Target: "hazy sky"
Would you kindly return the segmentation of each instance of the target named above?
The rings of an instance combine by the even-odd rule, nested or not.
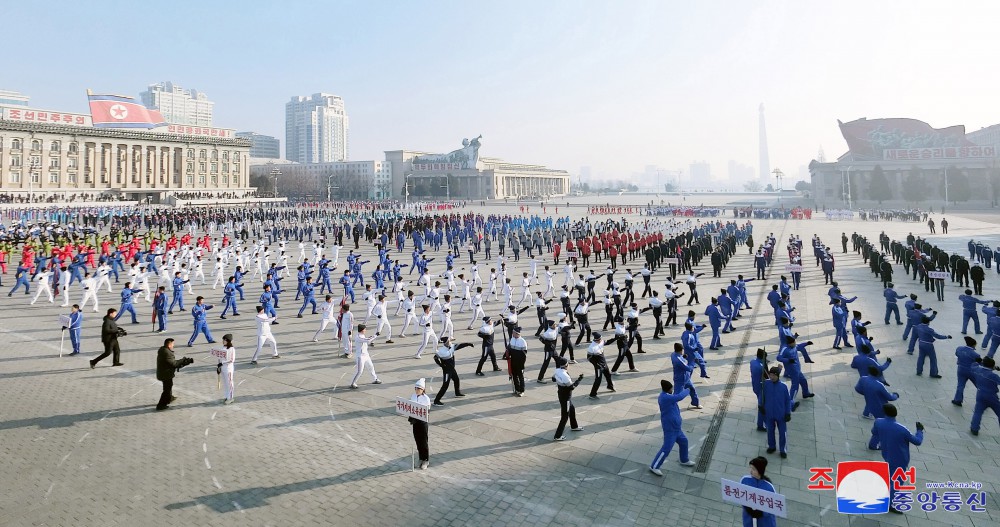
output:
[[[381,159],[386,149],[449,151],[460,146],[461,138],[483,134],[483,155],[577,171],[590,165],[595,173],[624,178],[650,164],[685,169],[694,160],[708,160],[716,177],[725,177],[730,158],[757,167],[757,107],[765,103],[772,166],[791,174],[815,156],[821,144],[831,159],[846,149],[835,122],[863,117],[914,117],[938,127],[964,123],[969,131],[1000,122],[998,83],[1000,2],[776,1],[505,1],[501,2],[415,1],[239,2],[217,1],[126,2],[53,1],[5,3],[0,43],[6,65],[0,87],[31,95],[33,107],[86,113],[85,89],[136,96],[149,84],[165,80],[201,90],[215,102],[215,125],[276,135],[284,142],[284,105],[290,96],[326,92],[344,96],[351,121],[351,159]]]

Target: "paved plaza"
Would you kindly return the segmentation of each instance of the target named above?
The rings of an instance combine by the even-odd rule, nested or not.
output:
[[[997,419],[989,412],[978,438],[968,433],[975,388],[967,387],[964,408],[949,404],[955,385],[954,348],[961,343],[959,289],[949,283],[942,303],[897,269],[895,283],[900,294],[919,293],[921,302],[940,311],[933,327],[956,338],[937,345],[943,380],[915,376],[915,356],[906,356],[899,326],[884,326],[881,285],[856,253],[840,254],[840,233],[856,231],[874,240],[882,229],[895,239],[928,234],[924,223],[827,222],[820,213],[807,221],[753,220],[756,243],[772,232],[779,242],[768,280],[748,284],[752,309],[723,340],[722,351],[706,351],[710,378],[695,381],[704,409],[681,411],[696,467],[681,467],[672,451],[660,478],[646,470],[662,441],[656,401],[660,379],[671,379],[669,354],[682,329],[668,328],[666,340],[652,340],[652,316],[642,315],[645,355],[636,355],[638,372],[615,377],[617,393],[602,391],[599,401],[586,398],[594,369],[582,359],[569,373],[587,375],[573,398],[583,432],[568,432],[566,442],[551,441],[559,414],[554,384],[535,385],[542,345],[530,336],[536,325],[532,310],[521,316],[529,346],[525,398],[512,398],[506,372],[474,376],[480,341],[467,327],[470,312],[454,316],[457,342],[474,342],[476,347],[457,352],[464,399],[447,396],[431,413],[429,470],[412,470],[413,439],[406,419],[395,414],[394,398],[411,394],[414,380],[426,376],[432,397],[440,385],[441,371],[427,355],[413,359],[420,338],[412,336],[372,347],[375,366],[384,383],[348,390],[355,360],[340,358],[328,331],[319,344],[310,342],[320,315],[294,318],[298,305],[286,294],[275,331],[282,357],[248,365],[256,342],[252,300],[259,294],[257,283],[248,279],[241,317],[219,320],[222,291],[195,284],[195,292],[218,306],[207,318],[215,338],[233,332],[238,355],[235,405],[222,406],[213,359],[203,338],[192,348],[183,347],[192,330],[189,312],[173,314],[166,334],[152,333],[149,303],[137,301],[141,325],[122,324],[130,333],[121,340],[123,367],[111,368],[109,359],[92,371],[86,362],[100,353],[100,320],[107,307],[118,307],[118,291],[101,293],[100,314],[84,308],[83,356],[59,358],[61,308],[42,302],[30,307],[24,295],[0,296],[0,451],[5,462],[0,465],[0,525],[473,525],[477,526],[558,525],[741,525],[740,509],[720,501],[720,478],[740,479],[753,456],[768,456],[768,475],[789,501],[789,517],[778,525],[994,526],[1000,521]],[[882,460],[866,447],[872,423],[861,418],[863,398],[852,390],[858,375],[849,366],[853,350],[831,350],[834,333],[822,273],[813,265],[808,240],[817,232],[837,256],[836,278],[847,297],[860,296],[851,307],[863,311],[881,356],[895,359],[885,376],[899,394],[900,421],[913,431],[915,420],[927,425],[923,446],[910,448],[918,482],[980,481],[987,496],[987,512],[911,511],[904,515],[848,516],[838,514],[833,491],[808,491],[809,468],[851,460]],[[789,458],[765,455],[765,434],[755,431],[756,401],[749,386],[749,361],[758,347],[766,346],[772,360],[778,348],[772,312],[764,295],[784,271],[786,237],[799,234],[807,245],[802,290],[793,291],[797,332],[816,343],[810,350],[815,363],[802,366],[817,397],[804,401],[789,424]],[[167,412],[153,411],[161,388],[155,377],[156,351],[166,335],[177,339],[176,354],[196,359],[175,378],[176,401]],[[930,236],[931,242],[963,249],[968,238],[997,239],[995,223],[948,215],[951,234]],[[700,265],[698,321],[705,323],[704,308],[724,281],[712,278],[707,257]],[[724,272],[725,285],[739,273],[754,277],[752,257],[743,246]],[[990,269],[983,298],[1000,298],[1000,277]],[[484,207],[483,213],[518,213],[514,205]],[[644,204],[648,198],[627,196],[597,200]],[[559,213],[582,217],[583,199]],[[434,254],[432,270],[443,271],[443,254]],[[500,302],[486,303],[486,314],[499,315]],[[688,197],[686,205],[712,204],[712,200]],[[518,277],[527,264],[523,257],[509,276]],[[652,279],[662,291],[663,270]],[[485,280],[492,264],[479,264]],[[455,267],[469,267],[464,254]],[[392,318],[396,335],[402,319]]]

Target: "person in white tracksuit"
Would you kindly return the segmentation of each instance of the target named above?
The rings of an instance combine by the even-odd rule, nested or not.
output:
[[[320,327],[315,334],[312,340],[314,342],[318,342],[321,334],[332,324],[332,330],[335,337],[337,333],[337,316],[339,313],[339,306],[333,302],[333,298],[332,295],[326,295],[324,304],[320,307],[321,313],[321,323]]]
[[[467,329],[469,330],[473,329],[473,325],[477,320],[481,320],[486,315],[482,309],[483,297],[482,293],[483,287],[477,287],[477,291],[471,300],[472,312],[473,310],[472,318]]]
[[[423,313],[420,317],[418,323],[423,329],[422,343],[418,348],[417,352],[414,358],[420,359],[422,352],[426,349],[428,345],[435,347],[438,341],[438,337],[434,331],[433,326],[433,317],[430,305],[423,305]]]
[[[211,348],[210,353],[218,359],[217,370],[217,374],[221,376],[221,384],[224,394],[223,404],[230,404],[234,401],[235,389],[234,376],[236,355],[236,351],[232,342],[233,334],[227,334],[223,336],[223,347],[219,348]]]
[[[50,279],[53,273],[47,270],[45,271],[41,271],[36,275],[35,280],[37,286],[36,293],[30,304],[33,305],[43,293],[47,295],[50,303],[54,302],[50,281]]]
[[[69,282],[71,278],[71,275],[66,266],[62,266],[60,272],[58,285],[64,300],[62,307],[70,307]]]
[[[389,344],[393,343],[392,336],[392,327],[388,320],[387,303],[385,295],[379,295],[377,303],[373,310],[373,315],[377,317],[376,337],[385,334],[386,336],[386,343]]]
[[[405,331],[412,324],[417,325],[417,320],[416,315],[414,312],[415,308],[414,293],[413,291],[407,291],[407,297],[401,304],[405,310],[404,319],[404,324],[399,337],[406,337]]]
[[[84,294],[80,304],[81,308],[85,306],[90,298],[94,303],[93,311],[99,311],[98,305],[97,286],[97,280],[91,276],[89,272],[86,272],[85,277],[82,282],[82,286],[84,290]]]
[[[265,313],[263,306],[257,306],[257,314],[255,319],[257,326],[257,346],[251,360],[251,365],[256,365],[258,356],[265,343],[270,341],[273,350],[273,354],[272,358],[281,358],[278,353],[276,341],[271,331],[271,325],[275,320],[276,317],[272,317]]]
[[[350,385],[350,389],[359,389],[357,384],[366,366],[374,379],[373,384],[382,384],[375,371],[368,349],[369,345],[378,337],[376,336],[369,337],[365,334],[366,328],[366,324],[359,324],[355,338],[355,357],[356,363],[354,376]]]
[[[342,312],[339,323],[340,333],[340,339],[343,346],[342,357],[348,358],[353,355],[352,347],[353,339],[353,327],[354,315],[350,310],[351,304],[344,304],[341,308]]]

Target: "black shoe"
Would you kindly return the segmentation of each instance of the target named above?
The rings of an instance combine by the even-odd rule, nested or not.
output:
[[[220,319],[225,320],[227,319],[226,316],[222,315],[220,315]]]
[[[122,363],[114,363],[111,365],[115,367],[120,366],[124,366],[124,364]]]
[[[97,364],[93,361],[89,361],[91,370],[92,369],[95,369],[96,365]]]
[[[298,313],[297,318],[303,318],[303,315],[301,314],[299,314]]]
[[[936,379],[940,379],[943,377],[940,375],[930,375],[930,378]]]
[[[970,428],[970,432],[973,436],[977,436],[979,435],[979,431],[977,430],[971,430]]]
[[[454,395],[456,396],[454,397],[464,397],[467,395],[463,393],[459,393]]]
[[[961,407],[964,404],[960,401],[958,401],[952,400],[951,402],[953,405]]]
[[[765,451],[769,454],[773,454],[776,450],[776,448],[769,448]]]
[[[809,393],[811,394],[807,394],[803,395],[803,398],[810,398],[815,397],[815,393]]]
[[[756,429],[757,431],[766,432],[766,427],[757,427]]]
[[[501,369],[497,367],[495,368],[493,368],[493,370],[494,372],[501,371]]]
[[[785,452],[781,452],[780,455],[781,458],[783,459],[787,458],[787,453]]]
[[[158,406],[154,409],[156,409],[156,411],[161,411],[169,409],[169,406],[164,406],[162,407]]]
[[[474,373],[478,376],[485,376],[485,374],[480,371],[476,371],[478,372]]]

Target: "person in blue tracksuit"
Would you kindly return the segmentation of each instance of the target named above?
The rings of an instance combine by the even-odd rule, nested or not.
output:
[[[755,396],[759,401],[763,384],[767,379],[766,373],[767,369],[767,354],[765,349],[759,348],[756,353],[756,357],[750,361],[751,386]],[[758,411],[757,416],[757,431],[766,431],[764,424],[764,414]]]
[[[725,325],[722,331],[723,333],[727,333],[735,329],[732,324],[734,308],[734,302],[728,295],[726,289],[720,289],[721,292],[717,299],[719,303],[720,310],[725,320]]]
[[[986,356],[992,357],[994,356],[1000,343],[1000,316],[992,316],[988,318],[987,325],[989,331],[993,337],[988,351]]]
[[[689,390],[681,388],[674,394],[673,383],[664,379],[660,381],[662,391],[658,397],[661,425],[664,437],[663,444],[661,448],[654,457],[649,469],[653,473],[659,476],[663,475],[660,468],[676,443],[679,449],[679,461],[682,466],[695,466],[694,462],[690,461],[688,448],[689,444],[688,439],[682,429],[682,420],[678,403],[688,396]]]
[[[992,409],[997,417],[1000,418],[1000,398],[998,392],[1000,385],[1000,377],[997,373],[995,360],[991,357],[987,357],[982,360],[982,365],[975,369],[977,391],[976,396],[976,403],[969,431],[974,435],[978,435],[983,415],[987,408]]]
[[[133,305],[133,299],[135,294],[141,292],[141,289],[133,289],[130,282],[126,282],[124,289],[120,292],[121,302],[121,306],[114,320],[117,321],[123,314],[127,312],[131,314],[132,324],[138,324],[137,315]]]
[[[705,325],[694,326],[691,322],[685,322],[685,330],[682,334],[681,338],[681,342],[688,360],[697,364],[700,369],[700,378],[710,378],[707,373],[706,366],[706,362],[703,355],[703,348],[698,338],[698,333],[704,329]]]
[[[982,334],[978,312],[978,306],[981,304],[985,306],[991,303],[985,300],[980,300],[974,297],[972,289],[966,289],[963,294],[958,297],[963,306],[962,317],[962,328],[961,332],[963,335],[967,334],[968,324],[971,319],[973,321],[975,334]]]
[[[918,339],[917,337],[916,328],[921,324],[924,319],[927,319],[928,323],[936,318],[937,312],[932,310],[930,316],[926,316],[925,314],[928,310],[924,310],[920,304],[915,304],[914,309],[908,313],[908,318],[912,315],[913,319],[914,319],[912,324],[913,330],[911,333],[907,350],[907,354],[912,355]]]
[[[833,349],[842,350],[841,343],[849,347],[854,346],[848,340],[846,325],[847,325],[847,316],[846,309],[842,306],[839,298],[833,298],[833,306],[831,309],[833,325],[836,334],[833,346]]]
[[[706,309],[705,314],[708,316],[712,332],[712,337],[709,349],[716,350],[722,346],[721,341],[720,330],[723,317],[717,297],[711,298],[711,303]]]
[[[964,397],[964,390],[967,381],[971,381],[974,387],[977,385],[975,372],[982,360],[976,351],[976,340],[972,337],[964,336],[965,346],[959,346],[956,350],[955,354],[957,358],[957,387],[955,395],[951,402],[957,406],[962,406]]]
[[[778,283],[780,295],[786,296],[790,298],[792,287],[787,281],[787,279],[785,276],[781,276],[779,284]],[[785,302],[788,303],[790,306],[790,302]]]
[[[16,282],[12,289],[8,293],[8,298],[22,286],[25,288],[25,295],[28,295],[30,291],[30,269],[23,260],[18,266],[15,273]]]
[[[785,367],[787,374],[791,378],[790,396],[793,401],[799,389],[802,388],[802,395],[803,399],[814,397],[816,395],[809,391],[807,380],[801,369],[801,363],[799,357],[799,352],[804,351],[806,347],[813,344],[812,340],[797,345],[794,338],[790,338],[786,347],[779,351],[777,358]],[[798,406],[797,402],[793,404],[793,408]]]
[[[778,291],[779,287],[776,283],[775,285],[772,285],[772,290],[767,294],[766,298],[773,310],[778,308],[778,302],[781,298],[781,293]]]
[[[749,461],[750,474],[745,476],[741,479],[740,483],[744,485],[768,492],[776,492],[775,488],[765,473],[768,462],[766,458],[759,456]],[[777,527],[776,518],[774,514],[745,506],[744,505],[742,513],[742,523],[743,527]]]
[[[859,311],[852,311],[852,318],[850,322],[851,331],[853,336],[855,340],[855,348],[857,345],[857,340],[860,328],[864,328],[872,323],[869,321],[862,321],[862,313]]]
[[[886,301],[886,305],[884,322],[887,326],[890,322],[890,314],[895,314],[896,325],[902,325],[898,303],[899,300],[907,297],[904,295],[900,295],[893,289],[894,284],[890,282],[884,290],[883,294]]]
[[[182,280],[180,272],[176,272],[172,281],[172,299],[168,311],[169,315],[173,313],[174,305],[179,306],[180,311],[185,311],[183,299],[183,286],[189,282],[189,280]]]
[[[671,357],[673,377],[673,384],[677,389],[689,392],[691,397],[691,406],[697,409],[701,409],[697,392],[691,381],[691,376],[695,366],[693,360],[689,357],[685,357],[684,352],[684,347],[679,343],[674,343],[674,352]]]
[[[873,450],[877,449],[881,450],[883,460],[888,463],[890,477],[894,476],[897,470],[906,471],[910,465],[910,459],[909,444],[918,446],[922,444],[924,427],[921,422],[916,423],[917,434],[913,434],[904,426],[896,421],[897,411],[896,406],[887,402],[883,408],[886,417],[877,419],[873,425],[869,448]],[[893,495],[893,486],[890,484],[890,503]],[[890,506],[890,512],[898,513],[895,508]]]
[[[153,308],[155,315],[155,319],[158,325],[157,333],[161,333],[165,331],[167,323],[167,305],[165,287],[160,286],[154,297]]]
[[[312,304],[312,314],[317,314],[317,303],[315,299],[315,287],[312,282],[312,277],[307,277],[306,281],[303,284],[300,292],[303,296],[303,302],[297,315],[298,318],[302,318],[304,310],[306,309],[307,305]]]
[[[297,272],[296,276],[297,280],[296,296],[294,300],[298,301],[302,292],[303,286],[306,282],[306,278],[309,277],[311,273],[306,266],[302,265],[297,266]]]
[[[215,306],[203,304],[203,297],[200,296],[196,298],[196,304],[192,308],[191,312],[193,319],[194,330],[188,342],[188,347],[192,347],[195,340],[200,332],[204,334],[209,343],[214,343],[210,330],[207,324],[207,311]]]
[[[340,284],[344,287],[345,291],[345,298],[349,296],[351,300],[351,304],[355,302],[355,294],[351,280],[350,275],[350,271],[345,270],[343,275],[339,281]]]
[[[732,318],[735,320],[740,318],[740,313],[742,306],[742,297],[736,280],[730,280],[731,284],[727,288],[727,294],[732,300],[734,305],[733,309]]]
[[[236,281],[237,279],[235,275],[229,278],[224,288],[224,310],[220,315],[220,319],[226,319],[226,313],[232,310],[234,316],[239,316],[236,297],[239,285]]]
[[[237,266],[234,272],[233,276],[235,284],[235,289],[239,294],[239,300],[241,301],[245,300],[245,294],[243,288],[244,284],[242,279],[246,275],[241,266]]]
[[[892,358],[887,358],[884,363],[879,363],[876,355],[878,351],[874,349],[867,338],[867,330],[863,328],[858,350],[851,363],[851,368],[857,370],[859,378],[869,375],[869,368],[875,366],[879,371],[877,377],[879,381],[888,385],[883,372],[888,369],[892,362]]]
[[[993,334],[989,327],[989,323],[992,318],[996,318],[1000,312],[1000,302],[996,301],[993,301],[992,305],[983,306],[982,311],[986,316],[986,326],[987,324],[986,334],[981,345],[982,349],[986,349],[993,337]]]
[[[884,384],[878,380],[881,372],[877,366],[868,366],[867,375],[860,377],[854,389],[863,396],[865,400],[865,406],[863,412],[862,417],[866,419],[873,419],[885,417],[883,406],[887,403],[898,399],[899,394],[894,392],[890,393]]]
[[[80,345],[82,333],[82,328],[83,318],[82,313],[78,304],[74,304],[71,308],[71,313],[69,314],[70,322],[68,328],[71,344],[73,350],[69,355],[76,355],[80,354]]]
[[[763,414],[767,434],[768,454],[774,453],[776,449],[775,432],[777,428],[778,434],[777,445],[780,449],[781,458],[787,457],[787,424],[791,419],[791,414],[793,409],[792,400],[788,387],[780,381],[781,367],[776,366],[769,369],[769,379],[763,382],[758,407],[758,411]]]
[[[951,339],[952,335],[940,335],[929,326],[931,319],[930,317],[923,317],[920,324],[915,327],[914,331],[919,344],[918,347],[919,353],[917,361],[916,372],[918,376],[922,375],[925,359],[930,359],[930,377],[937,379],[941,378],[938,371],[936,354],[933,342],[937,339]]]
[[[259,299],[260,305],[264,308],[264,312],[270,317],[277,317],[277,314],[274,308],[273,294],[271,292],[271,287],[268,283],[264,285],[264,290]],[[278,324],[278,322],[276,321],[271,324]]]

